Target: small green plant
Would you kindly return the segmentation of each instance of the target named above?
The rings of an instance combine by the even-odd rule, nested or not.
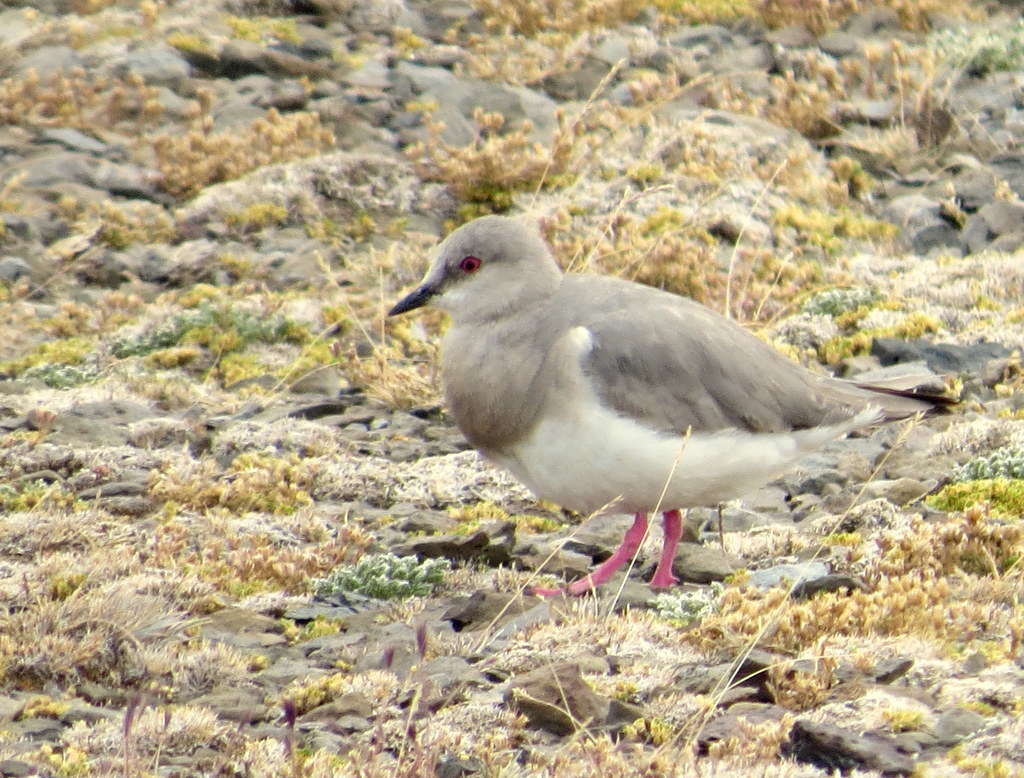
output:
[[[883,717],[892,732],[897,733],[904,732],[919,731],[924,727],[925,721],[924,713],[919,710],[895,708],[883,711]]]
[[[21,377],[25,379],[40,379],[46,386],[57,389],[67,389],[89,383],[98,379],[100,370],[94,365],[79,366],[49,363],[35,366],[25,371]]]
[[[929,40],[930,47],[940,57],[955,67],[963,69],[971,75],[982,75],[994,71],[1010,71],[1020,69],[1024,64],[1024,20],[1017,20],[1013,25],[986,30],[973,30],[960,26],[951,27],[936,32]]]
[[[879,301],[882,297],[876,290],[865,288],[853,288],[851,289],[836,289],[826,290],[814,295],[805,302],[802,309],[804,313],[815,315],[825,315],[833,317],[856,309],[862,306],[869,306]]]
[[[1016,479],[1024,479],[1024,449],[1017,447],[1007,447],[995,451],[987,456],[976,457],[955,469],[953,479],[958,482],[997,478]]]
[[[964,511],[978,505],[984,505],[993,517],[1018,518],[1024,514],[1024,480],[1012,478],[992,478],[949,483],[938,492],[925,500],[926,504],[943,511]]]
[[[301,342],[307,334],[297,325],[279,316],[268,316],[235,308],[229,304],[216,305],[205,304],[193,311],[186,311],[136,338],[119,340],[112,346],[112,354],[118,358],[145,355],[185,343],[192,343],[209,348],[221,354],[238,350],[250,342],[274,343],[281,341]]]
[[[366,556],[353,565],[347,565],[337,568],[327,576],[314,582],[315,592],[321,596],[347,592],[356,593],[380,599],[407,599],[412,597],[429,595],[437,585],[442,584],[451,564],[445,559],[417,561],[415,557],[399,557],[389,553]]]
[[[678,626],[685,626],[702,620],[708,615],[714,612],[717,606],[718,599],[724,589],[720,583],[714,583],[708,588],[690,591],[663,593],[659,594],[653,602],[654,608],[658,616]]]

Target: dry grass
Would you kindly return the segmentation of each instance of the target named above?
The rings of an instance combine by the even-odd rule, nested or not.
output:
[[[132,125],[136,132],[160,120],[163,109],[157,98],[158,90],[145,84],[139,76],[133,74],[123,79],[100,76],[78,68],[67,72],[59,71],[45,77],[32,70],[20,77],[0,80],[0,123],[33,127],[72,127],[83,130],[112,129],[123,124]]]
[[[191,197],[209,184],[236,179],[257,167],[310,156],[333,148],[335,140],[331,132],[322,126],[317,115],[310,113],[282,114],[271,108],[265,117],[240,130],[214,131],[212,118],[200,115],[187,131],[161,134],[152,138],[156,165],[163,175],[163,187],[170,193],[183,198]]]
[[[576,33],[600,28],[615,27],[634,19],[648,5],[641,0],[547,0],[527,0],[515,3],[502,2],[498,0],[473,0],[473,4],[483,15],[486,26],[493,32],[508,30],[526,36],[536,36],[540,33],[554,31]]]

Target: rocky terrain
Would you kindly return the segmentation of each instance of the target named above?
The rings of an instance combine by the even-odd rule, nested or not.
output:
[[[0,9],[0,776],[555,776],[1024,775],[1024,419],[1019,351],[1024,345],[1024,29],[1011,4],[666,0],[216,0],[39,0]],[[537,221],[566,270],[615,274],[692,296],[734,318],[809,368],[876,381],[913,374],[962,401],[949,412],[840,440],[776,482],[721,509],[693,510],[674,567],[685,583],[665,594],[647,588],[656,530],[629,575],[592,597],[536,599],[528,587],[576,579],[615,548],[630,516],[575,516],[543,502],[469,451],[438,400],[436,312],[384,321],[383,312],[421,277],[432,247],[455,225],[492,211]]]

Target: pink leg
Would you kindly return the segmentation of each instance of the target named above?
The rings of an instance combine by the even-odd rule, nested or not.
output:
[[[650,583],[653,588],[669,588],[678,581],[672,571],[676,548],[682,535],[683,527],[681,515],[679,510],[671,510],[663,513],[663,523],[664,537],[663,546],[659,561]]]
[[[583,594],[607,582],[611,576],[634,557],[646,534],[648,523],[646,514],[636,513],[632,527],[626,532],[621,544],[611,556],[585,577],[574,582],[567,587],[565,593],[576,596]],[[554,589],[534,587],[530,593],[540,596],[550,596],[563,593],[562,589]]]
[[[624,565],[633,559],[647,532],[648,523],[646,514],[636,513],[632,527],[625,533],[622,543],[611,556],[585,577],[570,584],[567,590],[569,594],[579,595],[596,588],[606,582]]]

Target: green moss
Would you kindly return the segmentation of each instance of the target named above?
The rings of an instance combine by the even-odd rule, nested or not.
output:
[[[31,481],[14,484],[0,484],[0,513],[11,513],[29,511],[39,508],[44,508],[48,510],[61,509],[71,509],[75,507],[76,502],[73,494],[65,489],[62,484],[48,484],[42,481]]]
[[[216,52],[210,42],[202,39],[198,36],[184,33],[177,32],[167,35],[166,42],[171,46],[183,52],[192,52],[212,57],[215,56]]]
[[[253,342],[276,343],[280,342],[303,343],[309,338],[308,330],[303,326],[276,315],[267,315],[235,307],[228,303],[205,304],[194,310],[186,311],[156,326],[133,340],[123,339],[114,343],[111,354],[119,358],[148,355],[156,351],[182,345],[194,344],[209,349],[220,357],[240,349]]]
[[[924,334],[938,332],[942,327],[942,322],[934,317],[918,312],[909,314],[903,322],[893,326],[866,329],[850,335],[841,335],[832,338],[819,347],[819,359],[826,364],[835,364],[845,358],[867,352],[875,338],[890,337],[909,339],[921,338]]]
[[[0,362],[0,374],[15,377],[22,375],[31,369],[62,368],[81,365],[85,357],[93,352],[95,347],[93,343],[82,338],[68,338],[40,343],[29,353],[17,359]]]
[[[231,30],[233,37],[244,40],[260,43],[278,41],[297,44],[302,42],[302,38],[293,19],[262,16],[252,17],[227,16],[222,19]]]
[[[663,166],[659,164],[646,163],[637,165],[631,168],[627,172],[627,177],[641,187],[647,187],[666,174]]]
[[[976,505],[985,505],[993,517],[1018,518],[1024,515],[1024,479],[994,478],[950,483],[945,486],[936,494],[926,498],[926,504],[943,511],[964,511]]]
[[[225,221],[230,227],[247,232],[254,232],[270,227],[279,226],[285,223],[288,217],[288,211],[284,206],[271,202],[262,202],[253,204],[238,212],[231,212],[224,214]]]
[[[720,22],[752,17],[756,16],[756,6],[753,0],[654,0],[654,7],[664,14],[670,16],[675,17],[684,22]]]
[[[871,218],[847,208],[839,208],[835,212],[813,208],[807,208],[796,205],[787,205],[777,211],[774,218],[775,226],[794,228],[800,240],[823,249],[826,253],[833,255],[839,252],[847,239],[891,239],[897,234],[898,228],[891,224]]]
[[[467,505],[460,505],[450,506],[447,511],[450,517],[462,523],[477,523],[481,521],[506,519],[510,516],[505,510],[490,501],[483,501]]]

